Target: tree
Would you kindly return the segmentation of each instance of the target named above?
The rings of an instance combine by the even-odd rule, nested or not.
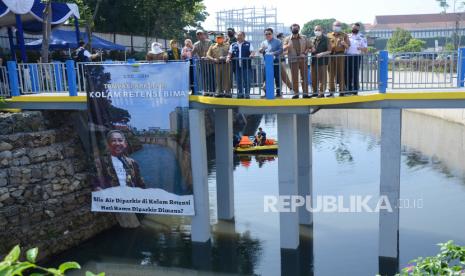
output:
[[[462,13],[459,11],[464,9],[465,3],[464,1],[452,0],[453,1],[452,8],[452,12],[456,14],[455,19],[455,28],[453,36],[452,34],[453,46],[454,44],[454,49],[458,49],[460,46],[461,37],[459,31],[460,27],[460,23],[462,19]],[[436,0],[436,1],[442,9],[442,13],[446,14],[447,10],[450,6],[448,2],[450,1],[446,0]]]
[[[393,52],[416,52],[421,51],[425,44],[425,42],[420,40],[414,39],[409,31],[399,28],[397,28],[390,39],[389,39],[387,43],[387,47],[388,51]]]
[[[426,42],[422,40],[416,39],[411,39],[405,46],[398,48],[396,52],[421,52],[421,50],[425,48]]]
[[[309,21],[305,23],[302,29],[302,34],[303,34],[309,37],[314,36],[314,31],[313,33],[314,27],[319,24],[322,28],[324,30],[322,31],[327,33],[332,31],[332,26],[336,19],[332,18],[328,19],[316,19]],[[342,30],[345,32],[350,32],[350,25],[342,22]],[[364,32],[364,26],[361,22],[361,32]]]
[[[48,63],[49,59],[48,60],[49,54],[49,42],[51,34],[51,30],[52,10],[52,4],[51,0],[43,0],[43,2],[45,6],[43,13],[43,21],[42,42],[41,55],[41,59],[43,63]]]
[[[180,38],[184,32],[184,28],[188,26],[198,28],[205,19],[208,14],[202,0],[135,0],[131,1],[102,1],[99,13],[95,20],[95,29],[104,32],[118,32],[129,33],[137,35],[152,36],[167,38]],[[98,0],[82,0],[91,6]]]
[[[98,14],[103,0],[88,1],[86,0],[75,0],[76,4],[79,6],[80,14],[80,23],[84,24],[86,30],[88,41],[87,43],[90,50],[92,50],[92,34],[95,24],[96,19]]]
[[[451,43],[446,43],[444,47],[445,52],[446,51],[450,51],[448,52],[453,51],[455,50],[455,49],[454,45]]]

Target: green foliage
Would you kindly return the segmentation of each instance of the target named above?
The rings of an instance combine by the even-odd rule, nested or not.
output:
[[[399,51],[397,52],[421,52],[421,50],[425,48],[426,42],[422,40],[415,39],[411,39],[404,47],[399,48]]]
[[[405,276],[439,275],[460,276],[465,275],[465,246],[459,246],[454,244],[452,240],[447,242],[438,244],[440,247],[440,253],[435,256],[422,258],[422,256],[410,262],[409,266],[403,269],[401,273],[396,275]]]
[[[367,49],[368,53],[376,53],[377,51],[378,50],[374,47],[369,46]]]
[[[103,32],[111,32],[130,33],[136,35],[143,35],[167,38],[181,38],[185,27],[189,26],[194,27],[200,27],[200,22],[204,21],[208,15],[206,8],[202,0],[143,0],[121,1],[99,0],[78,0],[88,7],[92,10],[97,2],[101,1],[95,22],[95,30]]]
[[[74,2],[78,5],[79,9],[80,16],[79,23],[82,24],[87,24],[88,22],[91,23],[92,28],[93,26],[92,18],[93,14],[93,9],[95,6],[94,2],[92,8],[89,4],[90,1],[82,0],[74,0]]]
[[[333,18],[329,19],[316,19],[309,21],[305,23],[301,31],[301,33],[309,37],[315,36],[314,35],[314,27],[319,24],[322,28],[324,32],[330,32],[332,29],[332,24],[337,20]]]
[[[68,270],[77,269],[81,269],[80,265],[76,262],[66,262],[62,264],[57,268],[48,268],[42,267],[36,264],[36,260],[38,255],[38,248],[34,248],[30,249],[26,252],[26,257],[27,261],[21,261],[20,259],[21,251],[19,245],[16,245],[6,256],[0,263],[0,276],[20,276],[24,275],[39,276],[51,275],[56,276],[64,276]],[[91,272],[86,272],[86,276],[105,276],[105,273],[95,274]]]
[[[323,31],[327,33],[332,31],[332,24],[337,20],[333,18],[329,18],[331,19],[316,19],[309,21],[305,23],[301,31],[306,36],[310,37],[314,36],[314,28],[316,25],[320,25],[322,27]],[[349,33],[347,32],[351,32],[351,24],[345,23],[342,22],[341,26],[343,31]],[[360,22],[361,27],[360,31],[363,33],[365,30],[364,25]]]
[[[390,39],[388,40],[387,47],[388,51],[393,52],[397,49],[406,45],[412,38],[412,36],[410,32],[400,28],[397,28]]]
[[[0,108],[2,108],[6,106],[6,103],[5,98],[1,97],[0,98]]]
[[[387,43],[387,47],[388,51],[393,53],[400,52],[419,52],[426,46],[426,42],[421,40],[415,39],[412,36],[410,32],[400,28],[397,28],[390,39],[389,39]]]
[[[448,8],[449,8],[449,3],[448,5],[447,0],[436,0],[437,3],[438,1],[439,6],[442,8],[444,13],[446,13]]]
[[[444,47],[444,51],[454,51],[456,50],[454,44],[452,43],[447,43]]]
[[[305,23],[301,31],[301,33],[309,37],[311,37],[315,35],[313,30],[316,25],[320,25],[322,28],[324,33],[325,32],[331,32],[332,30],[332,24],[337,20],[333,18],[329,18],[331,19],[316,19],[309,21]],[[342,23],[342,29],[345,31],[350,27],[347,23]]]

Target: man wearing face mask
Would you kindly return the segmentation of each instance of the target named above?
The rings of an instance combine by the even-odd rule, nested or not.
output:
[[[299,34],[300,30],[300,26],[297,24],[292,24],[291,29],[292,35],[285,38],[283,47],[284,51],[287,51],[291,70],[292,85],[294,93],[293,99],[299,98],[299,72],[300,70],[301,83],[303,91],[303,98],[309,98],[308,91],[308,70],[307,55],[313,46],[311,42],[303,35]]]
[[[344,96],[345,86],[345,52],[350,46],[350,42],[347,34],[342,31],[342,25],[340,21],[335,21],[333,24],[333,32],[330,32],[327,37],[328,37],[331,48],[331,55],[330,60],[328,68],[329,74],[329,86],[330,96],[336,91],[335,86],[336,81],[339,86],[339,92],[340,96]]]
[[[232,43],[237,42],[237,39],[235,35],[236,35],[235,30],[234,28],[228,28],[227,31],[228,41],[226,41],[230,44],[228,45],[232,45]]]
[[[216,43],[211,46],[210,47],[207,53],[207,58],[214,63],[214,67],[216,83],[216,92],[215,97],[226,97],[231,98],[230,82],[230,78],[231,72],[229,64],[226,63],[226,59],[228,55],[229,49],[229,44],[225,43],[224,38],[224,34],[216,34]]]
[[[280,56],[280,71],[281,79],[289,89],[290,90],[292,90],[292,84],[287,73],[286,64],[286,60],[284,56]],[[284,34],[282,33],[280,33],[275,37],[279,40],[283,42],[285,38]]]
[[[360,23],[356,23],[352,25],[352,32],[353,33],[349,34],[350,46],[347,51],[347,64],[346,73],[345,80],[346,78],[347,89],[348,93],[358,94],[359,86],[359,71],[360,65],[362,58],[362,54],[367,53],[367,41],[363,34],[360,33]]]
[[[324,94],[326,90],[327,72],[328,58],[324,56],[331,54],[331,47],[328,38],[323,34],[321,25],[316,25],[314,28],[315,37],[313,37],[311,41],[314,46],[311,51],[312,51],[311,73],[313,94],[311,95],[320,98],[324,97]]]

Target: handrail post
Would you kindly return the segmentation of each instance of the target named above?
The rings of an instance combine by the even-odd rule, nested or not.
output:
[[[55,78],[56,84],[55,82],[55,87],[56,91],[63,91],[63,74],[60,66],[62,63],[58,61],[54,61],[56,62],[53,62],[53,67]]]
[[[192,60],[192,64],[193,68],[192,67],[193,73],[192,75],[193,79],[193,88],[192,95],[197,95],[198,93],[198,78],[197,74],[198,64],[198,59],[194,57]]]
[[[464,87],[465,73],[465,48],[459,48],[458,51],[457,70],[457,87]]]
[[[274,85],[274,56],[272,55],[266,55],[264,56],[265,68],[265,88],[266,86],[265,93],[266,99],[274,99],[275,97],[274,92],[275,88]]]
[[[378,68],[379,76],[379,85],[378,83],[380,93],[386,93],[388,84],[388,66],[389,60],[388,51],[383,50],[379,52]]]
[[[67,78],[68,82],[69,94],[71,96],[76,96],[78,95],[77,91],[76,78],[75,64],[73,60],[67,60],[66,63]]]
[[[7,64],[8,74],[10,86],[11,96],[20,96],[19,84],[17,70],[17,66],[16,61],[8,61]]]
[[[21,62],[26,63],[27,61],[26,51],[25,47],[24,34],[23,25],[21,19],[21,15],[17,14],[15,14],[16,23],[17,33],[17,37],[21,54]]]

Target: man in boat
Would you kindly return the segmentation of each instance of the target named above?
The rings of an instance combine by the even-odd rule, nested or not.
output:
[[[264,146],[265,144],[266,138],[266,134],[262,129],[260,126],[259,130],[256,135],[254,141],[254,145],[259,146]]]

